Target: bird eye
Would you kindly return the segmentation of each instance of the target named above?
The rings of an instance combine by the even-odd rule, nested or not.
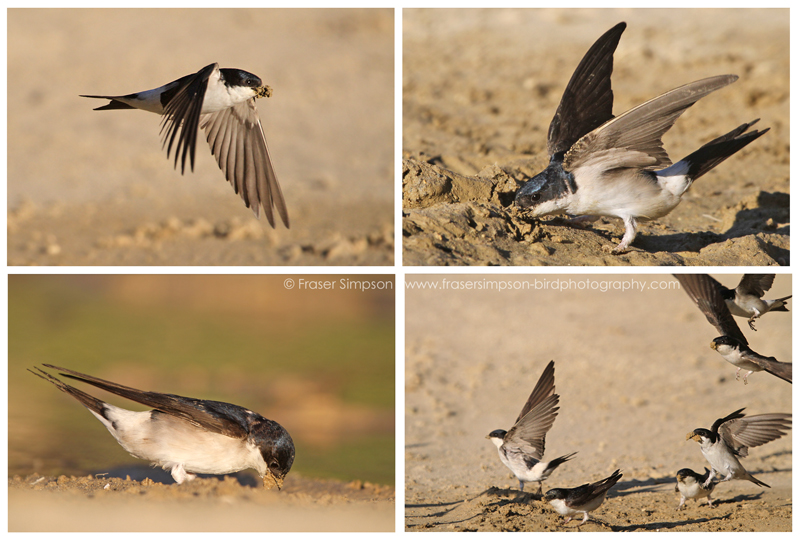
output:
[[[535,194],[530,195],[531,200],[535,202],[541,199],[541,194],[539,193],[533,193]]]

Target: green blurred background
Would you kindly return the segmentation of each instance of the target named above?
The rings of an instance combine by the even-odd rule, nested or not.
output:
[[[9,277],[9,476],[37,472],[46,475],[99,473],[110,467],[147,464],[128,455],[83,405],[25,370],[46,362],[137,388],[238,404],[281,423],[293,436],[297,454],[292,472],[306,477],[364,481],[394,485],[394,416],[395,398],[394,325],[394,276],[202,275],[13,275]],[[127,409],[142,410],[146,408],[79,382],[69,382],[96,396]],[[332,283],[336,289],[324,291],[300,287],[300,279]],[[379,283],[389,290],[361,290]],[[284,286],[290,278],[295,288]]]

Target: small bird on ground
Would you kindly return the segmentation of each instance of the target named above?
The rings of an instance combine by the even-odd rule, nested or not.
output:
[[[45,364],[44,367],[58,370],[63,377],[84,382],[130,400],[154,408],[150,411],[137,412],[113,406],[67,384],[39,368],[28,371],[54,384],[57,388],[78,400],[103,424],[123,448],[136,458],[151,461],[153,465],[169,470],[177,484],[194,479],[197,473],[212,474],[227,474],[250,468],[254,468],[263,480],[264,487],[270,488],[273,483],[280,489],[295,459],[295,448],[289,433],[279,424],[243,407],[223,402],[197,399],[135,389],[60,367]]]
[[[717,483],[718,482],[710,482],[707,488],[703,486],[709,475],[709,470],[705,467],[705,474],[698,474],[689,468],[685,468],[678,471],[676,476],[677,482],[674,492],[680,492],[681,496],[680,502],[677,510],[683,509],[686,500],[706,497],[709,506],[714,507],[711,495]]]
[[[513,427],[508,431],[500,429],[495,430],[485,437],[494,443],[497,448],[499,456],[504,465],[509,468],[518,480],[520,491],[524,492],[524,482],[539,482],[539,495],[542,491],[542,484],[558,466],[574,457],[575,453],[568,454],[549,461],[543,461],[545,445],[545,436],[552,426],[557,415],[559,395],[555,394],[554,373],[554,362],[550,360],[520,413]]]
[[[750,481],[757,485],[771,488],[770,486],[754,477],[744,469],[738,458],[747,457],[749,448],[757,447],[779,438],[786,434],[791,427],[791,414],[783,413],[770,413],[746,417],[742,408],[725,417],[716,420],[711,429],[698,428],[687,434],[686,440],[696,440],[700,445],[701,451],[713,468],[701,486],[708,488],[717,475],[722,476],[721,482],[737,479]]]
[[[612,475],[600,481],[589,484],[585,484],[575,488],[558,488],[548,490],[544,497],[544,501],[549,501],[558,513],[567,517],[562,525],[566,525],[571,519],[573,514],[584,513],[583,519],[577,527],[581,526],[589,519],[589,512],[596,510],[603,502],[607,493],[619,480],[623,476],[618,469]]]
[[[550,162],[546,169],[526,182],[517,192],[514,203],[533,217],[560,214],[582,216],[580,221],[592,221],[601,216],[621,218],[624,222],[625,232],[620,243],[613,250],[614,254],[624,253],[636,236],[637,221],[653,220],[665,216],[677,206],[694,181],[767,132],[750,129],[758,120],[742,124],[729,132],[703,145],[699,149],[673,164],[663,147],[662,137],[685,111],[703,97],[736,81],[738,76],[729,74],[710,77],[690,83],[667,92],[615,117],[612,112],[613,98],[611,83],[614,53],[626,26],[624,22],[616,25],[599,38],[582,59],[568,83],[548,131],[547,146]]]
[[[108,104],[93,110],[139,109],[162,115],[163,146],[167,146],[168,158],[175,142],[175,168],[181,160],[181,174],[185,171],[187,154],[194,171],[196,141],[198,129],[204,129],[211,150],[226,178],[257,218],[262,207],[271,226],[275,227],[273,209],[278,213],[285,226],[290,227],[286,205],[272,165],[261,122],[258,116],[255,103],[257,98],[271,96],[272,88],[262,84],[260,77],[239,69],[221,68],[214,62],[194,74],[188,75],[155,89],[121,96],[85,95],[80,97],[112,100]]]

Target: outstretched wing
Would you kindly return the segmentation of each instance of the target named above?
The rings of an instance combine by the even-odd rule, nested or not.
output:
[[[680,282],[682,288],[697,305],[701,311],[722,336],[727,336],[735,339],[747,346],[747,340],[735,321],[723,298],[721,291],[721,284],[713,278],[706,274],[675,274],[675,278]]]
[[[777,439],[786,434],[791,427],[791,414],[783,413],[770,413],[733,419],[722,424],[719,429],[720,435],[726,443],[741,457],[747,456],[748,448],[756,447]]]
[[[205,131],[211,150],[227,179],[257,217],[262,207],[271,226],[276,226],[272,209],[276,210],[285,226],[289,228],[289,219],[285,201],[271,162],[267,144],[253,98],[227,109],[203,115],[200,126]]]
[[[163,145],[167,146],[168,157],[175,142],[175,166],[177,167],[179,157],[181,162],[181,173],[185,172],[186,157],[189,156],[192,171],[194,167],[197,133],[204,99],[210,78],[219,79],[220,75],[218,63],[214,63],[205,67],[192,76],[183,77],[184,85],[174,88],[174,94],[164,107],[161,131],[163,138]]]
[[[737,80],[737,75],[722,75],[696,81],[667,92],[608,121],[576,142],[566,155],[564,162],[564,170],[570,171],[583,166],[592,166],[601,170],[615,168],[641,168],[654,169],[668,166],[672,164],[664,148],[661,138],[665,132],[669,130],[681,114],[701,98]]]
[[[566,151],[582,137],[612,118],[613,94],[611,87],[611,76],[613,69],[613,56],[627,23],[623,22],[618,24],[601,36],[586,53],[574,72],[564,92],[554,117],[551,122],[548,134],[548,154],[552,155]]]

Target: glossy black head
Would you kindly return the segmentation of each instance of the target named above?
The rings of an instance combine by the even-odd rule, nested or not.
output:
[[[730,346],[735,349],[741,349],[741,343],[734,338],[727,336],[721,336],[713,339],[711,347],[716,350],[719,346],[724,345]]]
[[[268,470],[268,475],[273,475],[280,489],[284,478],[290,470],[293,464],[295,456],[295,448],[291,436],[281,425],[276,422],[266,419],[254,429],[253,438],[255,439]]]
[[[518,191],[515,198],[515,204],[524,209],[535,208],[547,202],[551,202],[562,198],[576,189],[572,175],[564,171],[560,160],[552,160],[546,169],[525,183]]]
[[[563,500],[568,497],[569,493],[566,489],[555,488],[548,490],[544,497],[544,501],[549,501],[558,499]]]
[[[704,428],[696,428],[686,439],[692,439],[701,444],[703,437],[711,441],[711,442],[715,442],[717,438],[716,434],[709,430]]]
[[[486,436],[486,438],[491,439],[491,438],[504,439],[504,438],[507,433],[507,431],[500,429],[498,429],[493,431]]]
[[[231,87],[240,86],[244,87],[257,88],[262,86],[262,82],[259,77],[251,73],[238,69],[221,68],[220,71],[224,80],[225,85]]]

